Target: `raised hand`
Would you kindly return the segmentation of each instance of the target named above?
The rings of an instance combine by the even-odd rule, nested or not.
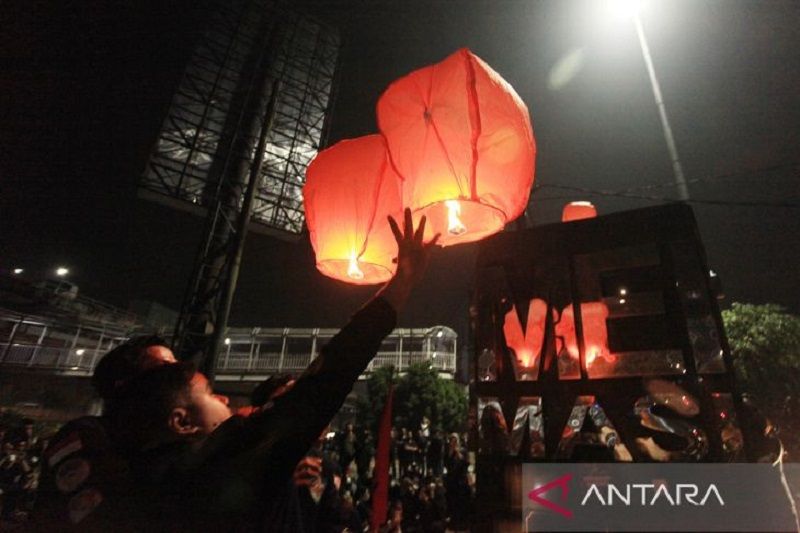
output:
[[[413,286],[421,280],[427,268],[431,251],[436,245],[439,235],[434,236],[429,243],[422,242],[427,218],[423,216],[416,230],[414,230],[411,210],[406,208],[404,212],[404,226],[402,232],[393,217],[389,216],[388,221],[398,244],[397,271],[394,277],[382,290],[380,294],[398,311],[402,308]]]

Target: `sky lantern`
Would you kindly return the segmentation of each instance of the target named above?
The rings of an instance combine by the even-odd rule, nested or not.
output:
[[[396,270],[393,260],[397,255],[397,244],[386,218],[390,214],[397,220],[402,220],[402,209],[399,188],[399,181],[390,164],[385,143],[381,135],[375,134],[340,142],[318,154],[308,167],[306,183],[303,190],[305,213],[318,270],[327,276],[349,283],[363,285],[381,283],[390,279]]]
[[[597,211],[595,207],[591,202],[585,201],[574,201],[565,205],[562,211],[562,222],[568,222],[586,219],[595,218],[597,215]]]
[[[417,70],[392,83],[381,96],[377,105],[378,125],[387,142],[394,166],[402,181],[403,205],[412,209],[416,221],[423,215],[427,215],[426,239],[440,232],[439,243],[445,246],[478,240],[501,230],[505,224],[522,214],[527,204],[534,177],[535,144],[528,110],[513,88],[483,61],[466,49],[460,49],[440,63]]]

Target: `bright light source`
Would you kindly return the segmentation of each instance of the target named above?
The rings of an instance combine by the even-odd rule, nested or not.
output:
[[[63,277],[69,274],[69,269],[68,269],[64,267],[58,267],[56,270],[56,275],[60,277]]]
[[[226,345],[230,345],[231,343],[231,342],[230,338],[225,338],[224,343]]]
[[[13,274],[18,275],[23,273],[24,271],[24,269],[20,268],[14,268],[13,270]]]
[[[81,348],[76,350],[76,355],[80,356],[84,355],[85,351],[85,349]]]
[[[357,256],[355,251],[352,251],[349,258],[348,270],[347,271],[347,276],[352,279],[359,280],[364,278],[364,274],[361,270],[358,265],[358,261]]]
[[[619,294],[623,296],[627,295],[627,289],[623,288],[622,287],[619,291]]]
[[[459,217],[461,213],[461,206],[459,202],[455,200],[444,201],[448,211],[448,232],[452,235],[460,235],[466,232],[467,229]]]
[[[443,335],[443,331],[441,330],[439,330],[436,335],[438,337],[436,338],[441,338]]]
[[[620,19],[632,19],[638,15],[642,6],[642,0],[601,0],[606,11],[613,16]]]

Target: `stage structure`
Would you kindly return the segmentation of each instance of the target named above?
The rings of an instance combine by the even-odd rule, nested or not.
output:
[[[208,28],[197,45],[172,102],[139,187],[143,197],[206,215],[204,235],[176,328],[175,345],[182,358],[203,356],[206,370],[213,374],[213,359],[220,346],[235,285],[244,238],[248,228],[287,238],[298,238],[304,223],[302,192],[306,169],[324,141],[326,120],[332,98],[340,40],[337,32],[281,3],[267,0],[236,0],[218,3],[209,14]]]
[[[471,309],[475,351],[473,355],[470,418],[477,468],[480,521],[489,531],[499,523],[519,523],[521,510],[521,464],[536,462],[712,462],[746,460],[752,439],[744,429],[741,399],[736,391],[729,350],[693,212],[683,203],[499,234],[483,243],[478,259],[477,284]]]

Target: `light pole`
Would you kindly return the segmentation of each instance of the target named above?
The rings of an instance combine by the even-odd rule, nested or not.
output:
[[[648,45],[638,11],[634,11],[633,20],[644,59],[648,72],[656,105],[658,109],[663,132],[669,153],[679,195],[679,199],[684,202],[689,200],[689,192],[667,114],[660,87],[654,68]]]
[[[648,43],[644,31],[639,14],[643,0],[603,0],[608,12],[625,19],[632,19],[636,31],[642,54],[648,73],[663,132],[672,166],[678,193],[680,201],[689,201],[689,192],[670,125],[657,76],[653,64]]]

